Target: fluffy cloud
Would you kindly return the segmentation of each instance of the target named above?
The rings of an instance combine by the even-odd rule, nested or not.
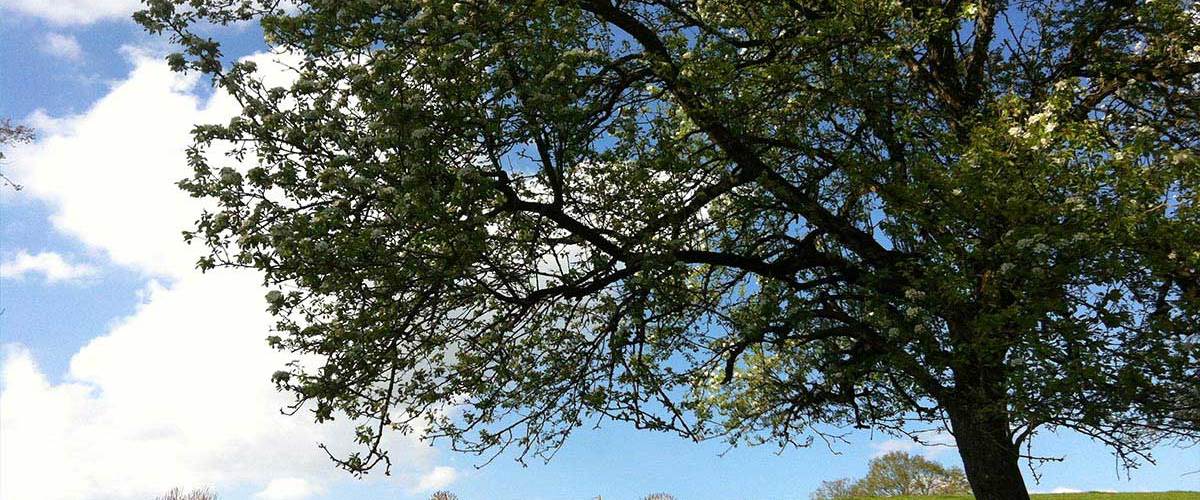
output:
[[[276,411],[285,403],[268,382],[271,368],[285,361],[264,346],[261,335],[269,326],[254,279],[232,273],[217,274],[186,279],[171,286],[151,285],[145,304],[105,335],[92,341],[73,357],[64,383],[51,384],[37,367],[30,352],[11,347],[4,361],[0,424],[5,436],[0,448],[0,497],[62,499],[146,497],[174,486],[226,485],[244,482],[265,482],[277,475],[313,474],[328,467],[315,442],[331,438],[340,429],[306,426],[302,419],[284,417]],[[67,478],[57,477],[59,469],[73,471]],[[55,491],[42,491],[51,483]]]
[[[51,33],[46,36],[42,49],[47,54],[69,60],[76,60],[81,59],[83,55],[83,51],[77,40],[72,36],[55,33]]]
[[[271,481],[266,488],[254,495],[255,500],[302,500],[310,497],[316,494],[320,493],[320,489],[304,479],[300,478],[279,478]]]
[[[420,492],[426,492],[441,489],[451,484],[457,479],[458,473],[454,468],[447,466],[437,466],[420,478],[414,490]]]
[[[303,414],[289,418],[278,411],[290,401],[269,383],[270,373],[288,359],[285,355],[267,348],[263,339],[271,320],[263,311],[262,290],[254,276],[242,272],[220,271],[182,278],[169,287],[152,283],[139,309],[73,355],[64,383],[50,383],[28,350],[10,346],[1,362],[0,427],[5,437],[0,443],[0,498],[57,500],[149,498],[174,486],[189,488],[212,485],[219,490],[241,484],[265,484],[262,500],[306,499],[340,477],[316,443],[327,442],[335,451],[353,441],[352,423],[315,426]],[[400,477],[414,477],[431,466],[432,449],[412,439],[395,436],[388,445],[394,453]]]
[[[128,77],[82,115],[57,118],[36,114],[29,120],[44,138],[36,144],[14,148],[9,157],[9,174],[26,188],[22,192],[51,203],[56,209],[51,221],[56,228],[109,255],[115,263],[154,275],[175,276],[189,272],[198,252],[183,243],[180,234],[199,211],[199,203],[182,194],[173,184],[187,175],[182,155],[189,142],[192,123],[225,120],[235,111],[232,99],[218,96],[203,102],[190,92],[198,78],[180,76],[146,54],[130,51],[136,67]]]
[[[266,314],[260,277],[252,272],[224,270],[202,275],[191,268],[197,253],[180,242],[180,233],[197,215],[201,205],[176,188],[174,182],[189,174],[182,155],[192,124],[226,119],[237,108],[226,94],[197,98],[194,79],[175,75],[158,59],[130,51],[135,66],[129,76],[82,115],[63,117],[33,116],[42,139],[36,144],[14,148],[6,171],[27,188],[17,196],[31,196],[51,206],[53,227],[110,257],[114,263],[143,272],[149,281],[140,307],[76,353],[60,382],[48,376],[36,365],[36,354],[18,346],[7,346],[0,367],[0,498],[62,500],[151,498],[171,487],[255,488],[261,500],[304,498],[317,495],[344,475],[334,469],[317,442],[326,442],[336,452],[353,442],[353,421],[316,426],[302,413],[291,418],[278,412],[290,400],[275,391],[268,379],[290,358],[265,346],[272,319]],[[454,470],[434,467],[433,449],[410,438],[395,436],[388,445],[401,486],[444,485],[454,478]]]
[[[94,267],[84,264],[71,264],[59,254],[54,252],[40,252],[36,254],[31,254],[25,250],[21,250],[10,258],[0,263],[0,278],[11,279],[22,279],[28,274],[42,274],[47,283],[54,283],[84,279],[95,275],[96,271]]]
[[[35,17],[41,18],[57,24],[87,24],[103,20],[122,19],[129,19],[135,11],[140,8],[141,0],[0,0],[0,10],[8,10]]]

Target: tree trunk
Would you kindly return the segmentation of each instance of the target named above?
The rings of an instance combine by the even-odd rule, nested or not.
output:
[[[1030,500],[1019,465],[1019,447],[1012,442],[1006,411],[991,403],[967,404],[948,405],[948,411],[965,473],[977,500]]]

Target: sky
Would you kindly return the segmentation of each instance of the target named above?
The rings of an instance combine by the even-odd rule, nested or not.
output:
[[[237,112],[237,105],[202,79],[170,73],[162,57],[170,47],[129,21],[138,0],[0,0],[0,116],[37,128],[37,142],[9,149],[0,170],[24,189],[0,188],[0,493],[0,500],[103,500],[150,499],[172,487],[212,487],[223,500],[420,499],[441,488],[453,491],[463,499],[636,499],[661,490],[682,500],[806,499],[822,480],[863,475],[868,459],[894,449],[918,453],[949,465],[960,465],[952,445],[925,447],[886,436],[856,432],[845,445],[782,450],[766,447],[729,449],[720,443],[695,443],[610,422],[579,430],[552,462],[521,465],[505,454],[481,469],[484,460],[400,435],[389,439],[394,474],[354,478],[335,469],[316,443],[344,450],[353,429],[348,422],[316,425],[302,415],[287,417],[278,412],[290,400],[272,388],[269,376],[289,358],[265,345],[271,326],[259,277],[253,271],[196,272],[193,265],[201,250],[184,244],[180,236],[204,205],[176,189],[174,182],[189,175],[183,156],[192,124],[224,121]],[[1077,434],[1040,435],[1033,451],[1064,459],[1041,466],[1037,483],[1027,470],[1026,479],[1033,491],[1199,489],[1200,447],[1156,449],[1157,461],[1125,474],[1107,449]],[[270,61],[254,26],[236,26],[221,32],[228,55]]]

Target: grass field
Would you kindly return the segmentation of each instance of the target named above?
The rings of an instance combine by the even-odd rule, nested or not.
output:
[[[1124,493],[1090,492],[1080,493],[1046,494],[1031,494],[1032,500],[1200,500],[1200,491],[1170,491],[1168,492]],[[912,496],[878,497],[890,500],[972,500],[973,497],[966,495],[943,495],[941,496]]]
[[[1200,491],[1171,491],[1169,492],[1123,493],[1088,492],[1084,493],[1054,494],[1031,495],[1031,497],[1041,500],[1200,500]]]

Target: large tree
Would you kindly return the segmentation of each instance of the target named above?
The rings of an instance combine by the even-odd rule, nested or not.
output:
[[[264,272],[280,331],[271,344],[321,362],[296,363],[274,379],[322,422],[339,415],[373,422],[360,428],[362,451],[333,458],[357,473],[386,460],[380,436],[417,429],[462,451],[550,456],[577,426],[611,418],[696,439],[804,445],[850,427],[905,433],[930,425],[952,431],[972,488],[980,499],[1027,499],[1019,464],[1025,445],[1040,430],[1072,429],[1104,442],[1131,465],[1164,439],[1196,440],[1200,431],[1188,398],[1198,374],[1200,199],[1200,14],[1192,1],[732,0],[308,0],[150,0],[137,20],[185,47],[168,60],[178,69],[207,72],[245,107],[228,125],[198,127],[190,157],[196,172],[182,187],[217,204],[188,235],[213,249],[200,266],[252,267]],[[289,87],[266,86],[251,62],[229,63],[205,26],[257,20],[273,49],[299,59]]]

